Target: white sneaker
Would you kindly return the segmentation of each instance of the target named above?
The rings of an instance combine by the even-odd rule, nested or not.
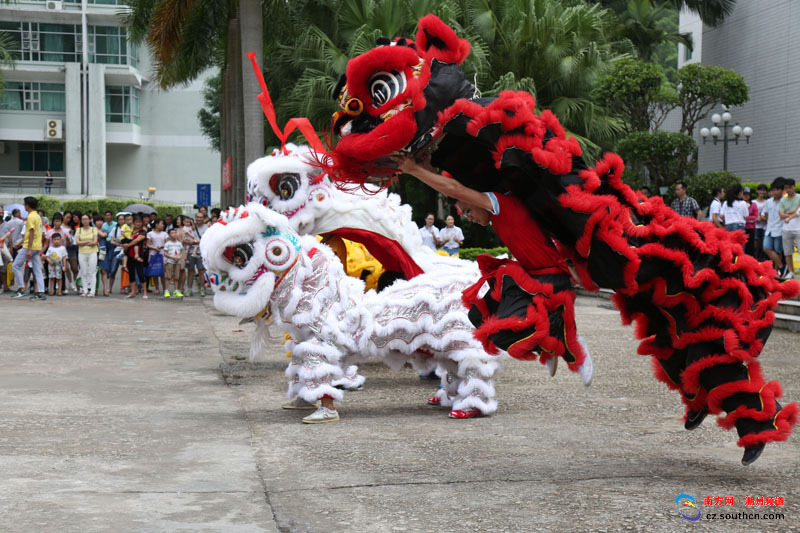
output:
[[[308,402],[301,398],[302,397],[297,396],[292,400],[286,403],[281,406],[282,409],[293,410],[308,410],[317,409],[317,404]]]
[[[301,422],[308,424],[316,424],[339,421],[340,419],[337,410],[328,408],[321,406],[313,413],[303,418]]]
[[[546,364],[550,377],[554,377],[555,376],[558,364],[558,357],[554,356],[552,357],[546,361]]]
[[[590,355],[587,351],[584,362],[578,369],[578,373],[584,385],[587,386],[591,385],[593,379],[594,371],[593,363]]]
[[[790,280],[794,279],[794,273],[790,270],[789,269],[783,279],[786,280]]]
[[[583,348],[585,355],[584,363],[579,367],[578,372],[581,379],[585,386],[591,385],[593,379],[594,371],[593,362],[586,342],[584,336],[579,336],[578,340]]]

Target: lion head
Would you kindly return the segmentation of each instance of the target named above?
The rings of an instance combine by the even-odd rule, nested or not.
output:
[[[220,311],[231,315],[250,318],[266,309],[277,282],[295,266],[301,254],[300,238],[290,227],[286,217],[270,210],[258,203],[252,202],[246,205],[224,211],[220,217],[219,222],[209,227],[201,239],[200,247],[208,281],[214,291],[214,304]]]
[[[309,146],[298,146],[287,143],[285,152],[277,149],[270,155],[257,159],[247,167],[247,202],[256,202],[288,218],[290,227],[300,234],[306,234],[321,210],[327,209],[331,196],[333,187],[318,165],[313,165],[314,155]]]
[[[454,31],[433,14],[419,20],[416,41],[381,39],[377,48],[350,60],[333,94],[341,109],[333,115],[333,132],[342,136],[330,154],[332,161],[328,169],[339,179],[351,177],[355,173],[366,179],[370,174],[383,173],[382,165],[392,165],[383,158],[394,152],[405,149],[414,149],[434,125],[438,113],[459,98],[472,98],[476,90],[465,78],[459,66],[469,54],[470,46],[466,40],[458,38]]]

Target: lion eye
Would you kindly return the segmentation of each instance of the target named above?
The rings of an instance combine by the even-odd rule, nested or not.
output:
[[[278,195],[283,200],[287,200],[293,197],[300,185],[300,175],[293,173],[274,174],[270,180],[270,186],[274,194]]]
[[[374,74],[369,80],[368,85],[374,107],[380,107],[406,90],[406,78],[404,73],[393,71],[389,72],[381,71]]]
[[[227,247],[223,253],[223,257],[234,266],[240,269],[244,268],[252,257],[253,255],[253,246],[249,243],[245,243],[234,246]]]

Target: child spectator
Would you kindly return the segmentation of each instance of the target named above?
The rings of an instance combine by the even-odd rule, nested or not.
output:
[[[67,263],[67,251],[62,242],[62,234],[57,232],[51,234],[50,244],[47,251],[45,258],[48,265],[49,289],[49,295],[53,296],[56,292],[58,296],[63,296],[61,279]],[[56,219],[54,216],[54,224]]]
[[[192,218],[184,215],[181,219],[182,238],[181,239],[182,243],[186,249],[186,262],[185,277],[179,281],[180,290],[183,290],[185,278],[187,285],[186,295],[190,297],[193,295],[192,290],[194,279],[194,270],[197,265],[199,257],[198,249],[199,239]],[[202,268],[202,262],[200,262],[200,268]]]
[[[157,218],[154,222],[154,229],[147,233],[147,247],[149,250],[149,258],[151,259],[156,255],[163,254],[163,250],[168,237],[168,235],[163,231],[164,227],[164,221]],[[165,276],[153,276],[154,290],[155,295],[160,295],[159,284],[159,280],[162,288],[166,291],[165,282]]]
[[[168,232],[169,237],[164,246],[165,264],[165,275],[166,283],[164,287],[164,298],[170,298],[169,286],[173,286],[173,296],[181,299],[184,295],[177,289],[181,268],[181,263],[185,258],[185,253],[183,245],[178,239],[178,230],[173,226]]]
[[[133,220],[133,228],[130,241],[127,245],[127,255],[129,259],[129,265],[134,274],[131,280],[131,293],[125,298],[135,298],[138,292],[138,286],[142,285],[143,299],[147,299],[147,280],[145,276],[145,264],[143,255],[145,250],[146,232],[143,228],[142,219],[138,214]]]

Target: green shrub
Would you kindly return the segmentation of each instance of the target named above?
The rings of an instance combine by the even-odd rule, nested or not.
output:
[[[38,209],[43,210],[47,218],[52,221],[53,214],[60,211],[61,207],[61,200],[57,198],[49,196],[40,195],[36,197],[38,201]]]
[[[480,255],[485,254],[489,254],[493,256],[497,256],[503,254],[511,255],[506,247],[497,247],[493,248],[462,248],[459,252],[459,257],[463,259],[474,260]]]
[[[95,199],[76,199],[74,200],[65,200],[63,203],[63,209],[70,211],[79,211],[82,213],[88,213],[90,214],[95,211],[99,212],[99,202]]]
[[[769,190],[770,185],[771,187],[772,180],[768,181],[762,182],[746,182],[742,183],[743,187],[749,187],[754,194],[755,195],[758,186],[762,183],[766,185]],[[796,183],[795,187],[797,192],[800,193],[800,183]]]
[[[730,186],[736,184],[741,184],[741,179],[736,175],[729,171],[718,171],[695,175],[684,180],[687,185],[687,194],[698,202],[701,209],[704,209],[710,205],[712,199],[712,191],[717,185],[726,189]],[[670,196],[664,200],[669,204],[674,196],[674,188],[671,189]]]
[[[110,211],[114,215],[119,212],[124,210],[126,206],[133,202],[129,200],[121,200],[104,198],[98,200],[99,212],[103,215],[106,211]]]
[[[639,190],[643,187],[648,185],[647,184],[641,174],[637,171],[626,168],[623,172],[622,177],[622,181],[633,189],[635,190]]]
[[[167,214],[172,215],[174,219],[178,216],[183,214],[183,210],[182,206],[169,204],[156,204],[155,207],[158,217],[163,219]]]
[[[635,132],[620,140],[617,144],[616,150],[633,171],[643,166],[648,169],[652,183],[657,186],[668,186],[690,174],[693,170],[694,163],[688,161],[688,157],[695,152],[697,148],[696,143],[692,137],[678,132],[671,132],[657,131],[652,133],[648,132]]]

